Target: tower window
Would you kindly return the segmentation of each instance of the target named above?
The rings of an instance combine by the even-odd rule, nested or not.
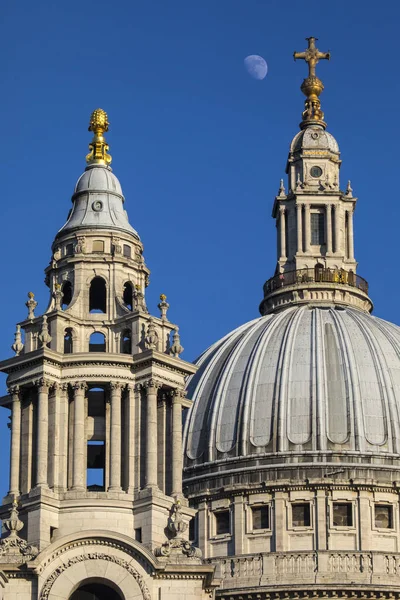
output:
[[[222,510],[214,513],[215,519],[215,529],[216,535],[230,534],[230,510]]]
[[[65,248],[65,255],[68,256],[72,256],[74,253],[74,246],[71,242],[70,244],[67,244]]]
[[[103,333],[99,332],[95,332],[90,336],[89,345],[89,352],[105,352],[106,350],[105,336]]]
[[[352,503],[348,502],[344,502],[338,503],[334,502],[333,505],[333,526],[346,527],[351,527],[353,524],[353,510]]]
[[[134,529],[134,533],[135,541],[142,543],[142,528],[140,527]]]
[[[92,251],[94,253],[104,253],[104,241],[98,240],[94,241],[93,240]]]
[[[375,528],[382,528],[393,529],[393,510],[392,506],[388,505],[381,505],[375,504]]]
[[[121,340],[121,349],[122,353],[126,354],[130,354],[132,353],[131,332],[127,330],[123,332]]]
[[[66,354],[73,353],[73,344],[72,329],[68,327],[65,331],[64,336],[64,353]]]
[[[311,523],[310,507],[310,503],[297,503],[292,505],[292,527],[309,527]]]
[[[106,313],[106,284],[104,280],[100,277],[95,277],[91,282],[90,286],[89,299],[89,311],[92,313]]]
[[[133,292],[132,284],[130,282],[126,282],[124,286],[123,297],[123,301],[126,306],[130,310],[132,310],[132,306]]]
[[[129,245],[125,244],[123,246],[123,255],[128,258],[131,258],[131,247]]]
[[[104,491],[105,487],[105,445],[104,441],[89,441],[87,445],[87,489],[90,491]]]
[[[262,529],[270,529],[269,506],[259,506],[257,507],[252,507],[252,520],[253,530]]]
[[[72,299],[72,285],[70,281],[65,281],[62,287],[62,302],[61,306],[64,311],[67,308],[70,303]]]
[[[325,221],[323,213],[311,213],[311,245],[323,245],[325,242]]]

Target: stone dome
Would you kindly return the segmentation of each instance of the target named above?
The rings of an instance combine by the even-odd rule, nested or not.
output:
[[[127,213],[124,207],[124,197],[119,180],[113,173],[110,167],[98,164],[94,164],[87,167],[84,172],[77,181],[72,199],[73,206],[66,223],[60,230],[59,234],[75,229],[88,228],[117,229],[123,232],[128,233],[139,239],[139,235],[134,228],[130,225]]]
[[[293,306],[274,314],[270,314],[244,324],[211,346],[197,361],[199,371],[188,380],[188,397],[195,402],[186,422],[185,439],[185,467],[194,477],[198,468],[234,472],[234,463],[240,461],[239,473],[264,469],[263,479],[284,477],[285,469],[299,468],[299,461],[312,474],[312,465],[318,464],[323,474],[324,465],[346,463],[368,464],[369,468],[384,470],[386,465],[400,465],[400,429],[400,327],[356,309],[312,306]],[[267,475],[273,466],[276,474]]]
[[[327,150],[336,154],[340,153],[338,144],[334,136],[327,131],[320,125],[315,125],[306,128],[298,133],[293,139],[290,148],[290,153],[302,152],[302,150]]]

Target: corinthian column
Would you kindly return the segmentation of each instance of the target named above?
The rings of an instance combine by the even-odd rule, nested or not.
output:
[[[146,385],[147,410],[146,411],[146,484],[146,488],[158,488],[157,473],[157,453],[158,449],[157,430],[157,391],[162,385],[153,380],[149,380]]]
[[[74,417],[73,428],[74,432],[73,455],[72,459],[73,465],[72,489],[77,490],[82,490],[86,489],[86,484],[85,477],[86,473],[85,456],[85,447],[86,443],[85,436],[85,394],[86,386],[85,382],[76,382],[73,384],[74,396]]]
[[[332,206],[333,205],[329,204],[326,207],[326,221],[327,237],[326,235],[327,243],[327,253],[332,253]]]
[[[340,231],[340,209],[338,204],[337,203],[334,207],[334,219],[335,243],[335,247],[334,252],[338,254],[341,250]],[[344,250],[342,254],[345,254]]]
[[[36,477],[36,486],[41,487],[48,487],[48,482],[47,478],[48,472],[48,397],[50,382],[44,379],[41,379],[36,383],[38,391],[38,416],[37,439],[37,454]]]
[[[286,219],[285,208],[286,207],[282,206],[279,208],[280,214],[280,260],[285,260],[286,258]]]
[[[12,409],[11,432],[11,459],[10,482],[9,494],[17,496],[20,494],[19,487],[20,459],[21,429],[21,403],[19,386],[15,386],[9,390],[12,397]]]
[[[302,253],[303,251],[303,239],[302,218],[303,214],[302,211],[303,205],[301,204],[296,204],[297,214],[297,253]]]
[[[121,491],[121,395],[122,387],[119,382],[113,382],[110,384],[111,394],[111,439],[110,443],[111,449],[111,460],[110,485],[109,490],[114,491]]]
[[[178,497],[182,495],[182,471],[183,467],[182,460],[182,401],[185,396],[185,391],[177,389],[173,391],[172,400],[172,492],[171,496]]]
[[[348,257],[350,260],[354,260],[354,244],[353,223],[353,213],[352,209],[347,211],[348,219]]]
[[[310,206],[309,204],[305,204],[305,249],[304,249],[306,253],[310,251],[311,247],[311,232],[310,211]]]

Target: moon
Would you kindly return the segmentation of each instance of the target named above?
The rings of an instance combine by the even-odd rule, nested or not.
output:
[[[248,55],[244,60],[244,64],[247,71],[253,79],[262,80],[266,77],[268,70],[268,66],[264,58],[258,55]]]

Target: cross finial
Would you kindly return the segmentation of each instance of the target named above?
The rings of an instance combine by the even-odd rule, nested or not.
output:
[[[307,38],[308,44],[308,48],[303,52],[294,52],[294,60],[301,59],[305,60],[308,64],[309,71],[308,76],[301,85],[301,89],[307,98],[305,102],[305,110],[303,113],[303,119],[300,125],[302,129],[312,124],[318,124],[325,127],[324,119],[324,115],[321,109],[319,97],[324,88],[322,81],[316,75],[316,66],[320,59],[330,60],[330,52],[320,52],[316,47],[315,43],[318,39],[314,37]]]

